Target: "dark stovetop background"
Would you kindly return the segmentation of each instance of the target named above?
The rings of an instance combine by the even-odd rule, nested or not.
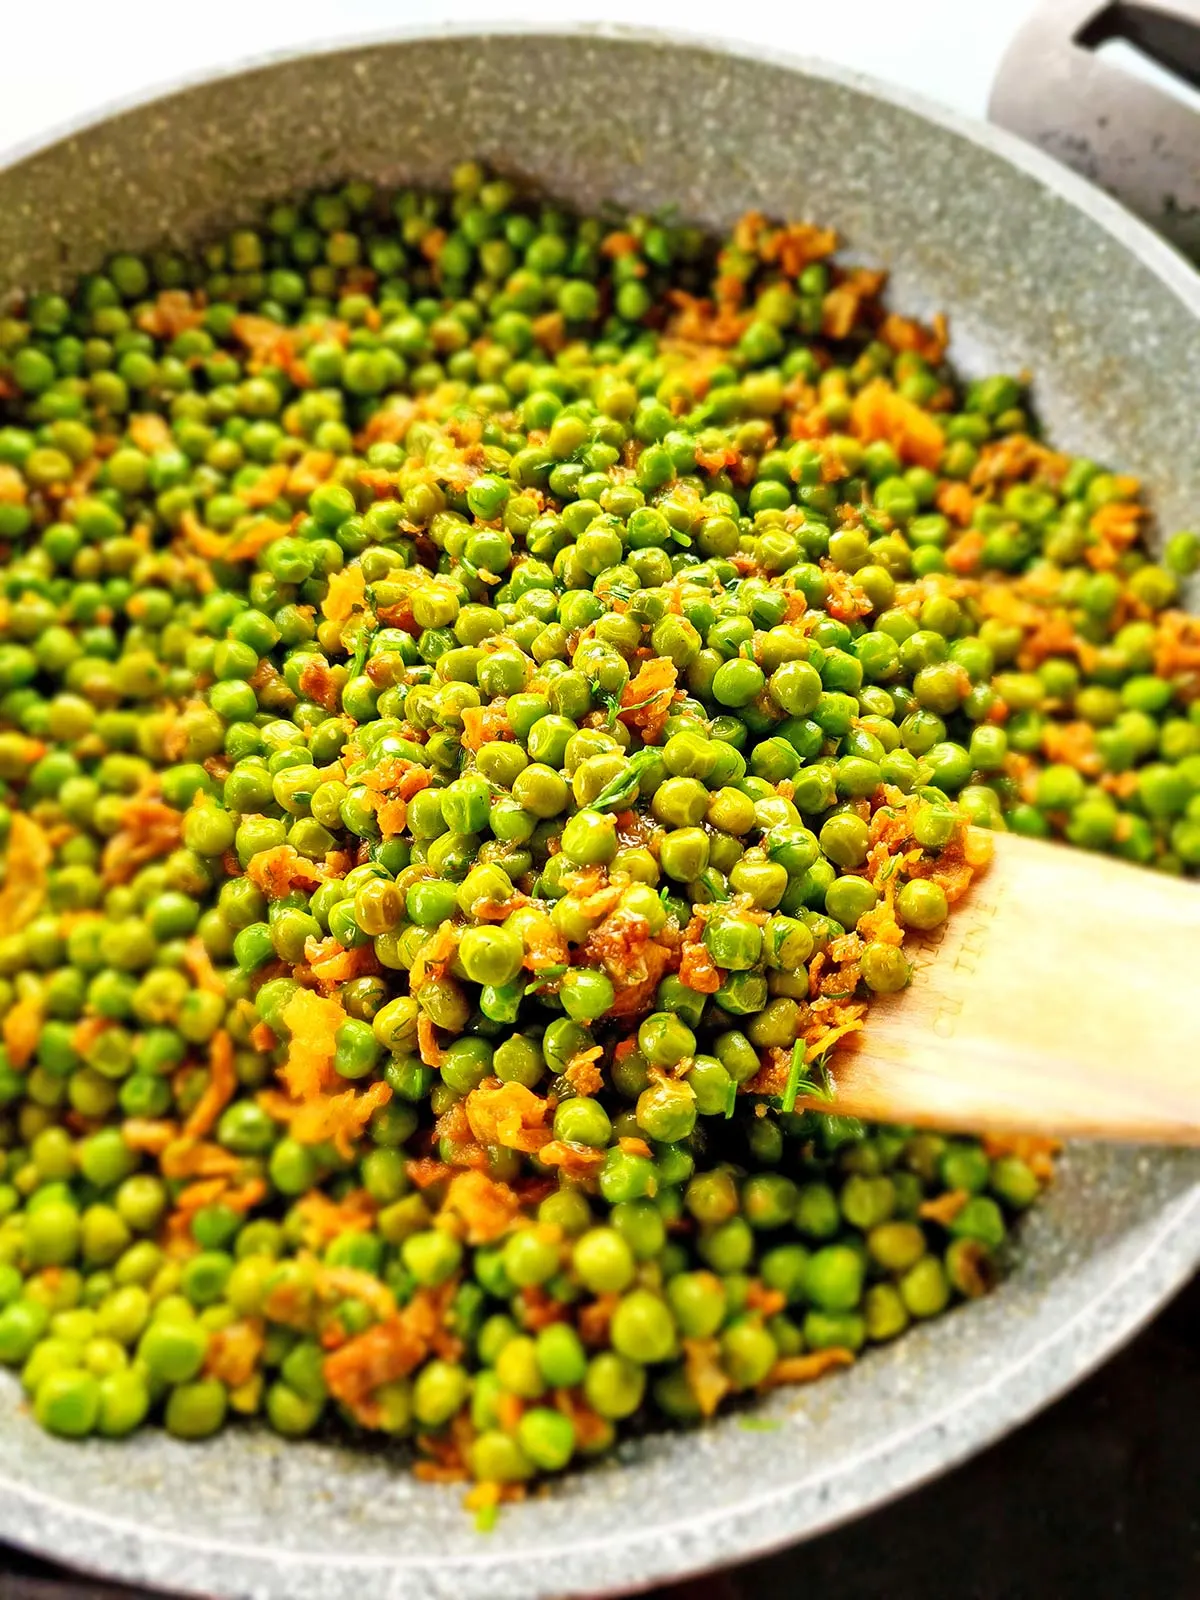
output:
[[[1198,1278],[1134,1343],[1072,1394],[965,1467],[873,1515],[808,1544],[712,1578],[657,1592],[651,1600],[832,1600],[1196,1600],[1200,1595],[1200,1284]],[[0,1545],[0,1600],[154,1600],[160,1597],[92,1582]]]

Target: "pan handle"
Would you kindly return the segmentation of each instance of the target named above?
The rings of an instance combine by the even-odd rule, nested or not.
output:
[[[990,96],[989,115],[1113,194],[1194,260],[1200,261],[1200,0],[1044,0],[1013,41],[1001,65]],[[1145,71],[1136,75],[1117,63],[1116,44],[1141,56]],[[1157,87],[1165,75],[1175,80],[1179,93]]]

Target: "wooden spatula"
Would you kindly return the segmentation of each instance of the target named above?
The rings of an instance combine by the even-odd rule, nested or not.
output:
[[[908,946],[917,967],[908,990],[872,1002],[865,1029],[837,1046],[829,1064],[835,1101],[822,1109],[869,1119],[973,1131],[998,1130],[1078,1138],[1200,1144],[1200,885],[1070,848],[998,834],[994,860],[936,933]]]

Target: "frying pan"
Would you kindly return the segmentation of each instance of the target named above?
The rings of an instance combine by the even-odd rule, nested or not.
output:
[[[114,249],[190,239],[256,215],[261,202],[355,174],[387,182],[444,183],[455,161],[471,155],[580,207],[668,207],[718,230],[750,207],[834,223],[859,256],[890,266],[895,304],[913,313],[949,312],[955,359],[964,371],[1032,369],[1037,407],[1057,442],[1143,473],[1167,529],[1199,516],[1200,282],[1178,256],[1116,204],[1012,137],[950,117],[840,71],[655,36],[590,31],[423,35],[281,59],[121,110],[23,155],[0,174],[0,283],[63,283]],[[482,1600],[627,1592],[813,1535],[947,1468],[1024,1419],[1101,1361],[1169,1296],[1200,1259],[1200,1153],[1074,1147],[1049,1198],[1024,1225],[1014,1269],[997,1293],[872,1354],[839,1379],[770,1397],[747,1419],[730,1416],[695,1434],[654,1434],[624,1445],[616,1462],[581,1472],[505,1513],[492,1535],[477,1534],[454,1489],[416,1483],[398,1454],[354,1450],[331,1440],[292,1444],[243,1428],[196,1447],[150,1431],[122,1444],[65,1444],[38,1431],[11,1380],[0,1380],[0,1537],[96,1572],[188,1593],[304,1600]]]

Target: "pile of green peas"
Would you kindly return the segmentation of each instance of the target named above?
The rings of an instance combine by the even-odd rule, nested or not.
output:
[[[196,1439],[243,1415],[295,1438],[329,1425],[383,1430],[489,1484],[515,1484],[611,1448],[622,1429],[707,1415],[693,1375],[701,1351],[730,1396],[755,1392],[801,1354],[860,1350],[991,1287],[1013,1223],[1046,1181],[1041,1155],[804,1111],[764,1071],[810,1064],[798,1042],[840,971],[855,1005],[908,982],[902,946],[868,933],[840,968],[833,951],[887,903],[901,932],[934,930],[951,911],[939,873],[901,869],[889,888],[873,854],[880,819],[902,815],[914,858],[934,868],[971,824],[1055,836],[1174,872],[1200,867],[1200,716],[1178,588],[1200,555],[1197,535],[1177,533],[1157,563],[1136,543],[1105,565],[1091,560],[1133,487],[1090,462],[1007,450],[1036,431],[1023,385],[1002,375],[961,386],[939,360],[887,344],[872,300],[845,337],[822,331],[839,267],[819,258],[791,277],[739,233],[717,252],[697,230],[637,216],[621,230],[522,197],[468,163],[447,197],[347,183],[189,254],[116,255],[70,294],[34,293],[0,320],[0,839],[10,845],[0,968],[0,1353],[53,1433],[123,1437],[149,1420]],[[389,1091],[356,1140],[298,1138],[280,1104],[291,1002],[316,984],[341,1008],[327,1066],[337,1092]],[[351,1399],[332,1356],[435,1296],[445,1336],[399,1377]],[[178,1156],[227,1036],[236,1080],[205,1139],[225,1161],[230,1190],[182,1211]],[[855,400],[873,383],[935,420],[942,443],[934,466],[859,428]],[[491,1094],[522,1107],[570,1160],[473,1137],[472,1109]],[[708,342],[673,338],[671,291],[727,297],[733,283],[738,327]],[[493,1238],[476,1237],[453,1202],[454,1175],[474,1171],[519,1204]],[[27,820],[49,858],[30,899]],[[948,486],[974,495],[966,521],[940,509]],[[331,1237],[314,1224],[314,1196],[344,1215]],[[1046,613],[1067,624],[1055,650],[1036,644]],[[149,1123],[170,1134],[161,1155],[131,1133]],[[352,975],[320,980],[332,954]]]

